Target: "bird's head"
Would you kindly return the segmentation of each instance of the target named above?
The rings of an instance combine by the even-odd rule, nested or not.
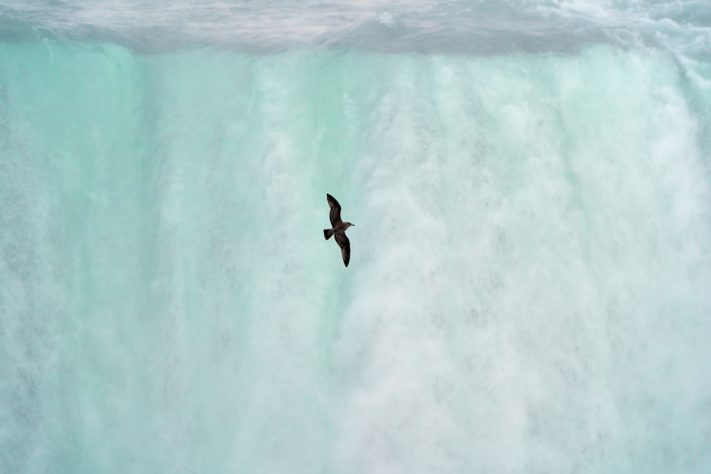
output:
[[[356,225],[349,222],[346,222],[345,224],[347,229],[348,228]]]

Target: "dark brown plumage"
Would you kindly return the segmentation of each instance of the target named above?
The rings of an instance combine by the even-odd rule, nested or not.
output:
[[[329,215],[332,228],[330,229],[324,229],[324,236],[327,241],[333,234],[335,240],[340,247],[343,260],[346,267],[348,266],[350,259],[350,243],[348,238],[345,233],[348,228],[355,225],[349,222],[343,222],[341,218],[341,206],[335,198],[329,194],[327,194],[327,199],[330,209]]]

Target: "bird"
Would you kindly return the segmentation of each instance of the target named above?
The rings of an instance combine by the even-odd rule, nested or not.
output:
[[[337,200],[334,197],[327,193],[327,199],[330,209],[329,215],[332,228],[323,230],[324,236],[327,241],[332,235],[340,248],[343,261],[347,268],[350,260],[350,243],[348,238],[345,233],[348,228],[355,225],[349,222],[343,222],[341,218],[341,207]]]

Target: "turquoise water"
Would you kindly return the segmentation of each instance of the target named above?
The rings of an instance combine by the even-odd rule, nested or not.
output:
[[[289,31],[258,36],[258,23],[230,29],[250,11],[204,10],[188,2],[141,27],[124,27],[140,8],[128,1],[122,15],[89,2],[19,5],[3,2],[0,41],[0,473],[707,473],[711,467],[711,291],[711,190],[710,153],[711,68],[704,52],[709,40],[702,4],[678,11],[665,4],[633,4],[608,17],[580,2],[558,12],[565,31],[543,30],[533,45],[520,32],[546,25],[558,3],[542,2],[533,10],[480,3],[467,12],[491,27],[485,34],[462,23],[452,36],[398,33],[426,25],[427,15],[378,9],[350,34],[317,9],[272,21],[300,18],[304,38],[295,45]],[[326,191],[337,197],[351,222],[352,264],[345,270],[336,246],[321,237],[327,221]],[[232,14],[206,32],[206,11],[217,17],[224,11]],[[204,18],[191,28],[175,18]],[[512,27],[493,22],[499,17],[514,18]],[[394,31],[383,38],[374,24]],[[175,39],[163,34],[175,22]]]

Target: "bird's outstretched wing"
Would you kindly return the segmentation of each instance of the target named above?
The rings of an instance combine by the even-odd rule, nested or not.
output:
[[[330,209],[330,214],[329,216],[332,227],[341,222],[341,206],[335,198],[329,194],[327,194],[327,201],[329,205]]]
[[[341,250],[343,261],[346,267],[348,266],[350,258],[350,243],[348,237],[342,232],[334,234],[335,239]]]

